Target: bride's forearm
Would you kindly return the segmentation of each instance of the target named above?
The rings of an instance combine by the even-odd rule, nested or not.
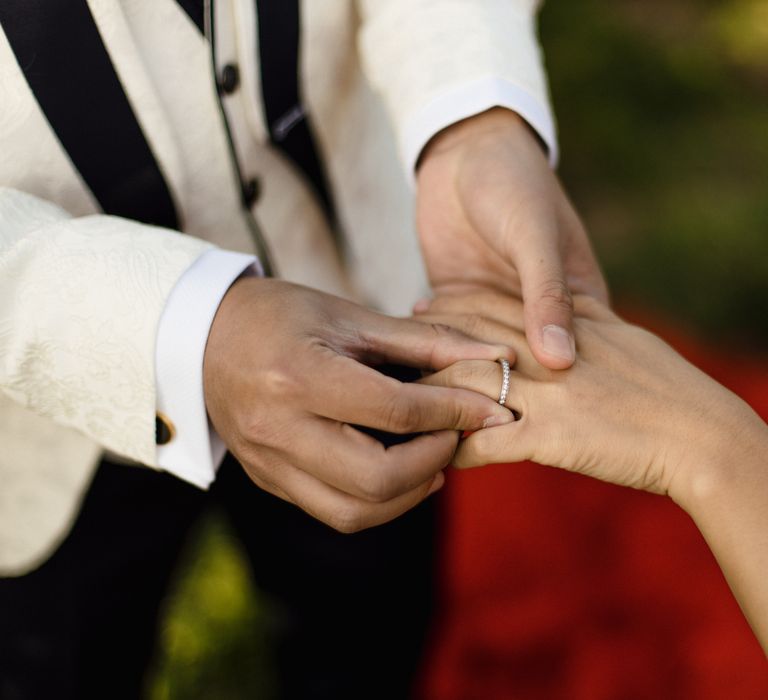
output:
[[[764,650],[768,655],[768,426],[749,409],[735,431],[723,426],[719,436],[704,435],[700,450],[696,449],[698,463],[692,463],[691,476],[680,494],[671,494],[695,521],[715,556],[735,596]]]

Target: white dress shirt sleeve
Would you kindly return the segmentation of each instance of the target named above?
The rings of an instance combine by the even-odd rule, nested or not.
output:
[[[243,274],[262,275],[258,259],[250,255],[214,249],[203,253],[185,272],[173,288],[164,308],[158,328],[156,348],[156,372],[157,410],[170,420],[174,428],[174,436],[167,444],[157,447],[157,466],[201,488],[207,488],[212,482],[227,449],[208,421],[203,389],[203,357],[211,324],[220,303],[232,283]]]
[[[496,107],[503,107],[514,111],[533,128],[547,148],[550,164],[555,168],[558,158],[558,148],[555,122],[549,104],[517,84],[495,76],[490,76],[462,84],[435,97],[408,118],[405,124],[402,143],[404,162],[412,179],[419,156],[430,139],[443,129],[457,122]]]

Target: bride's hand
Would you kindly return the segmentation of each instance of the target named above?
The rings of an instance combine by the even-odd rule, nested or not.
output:
[[[480,339],[510,344],[518,352],[506,404],[521,416],[516,423],[477,431],[462,441],[453,461],[459,467],[528,460],[563,468],[622,485],[670,495],[681,503],[698,483],[708,477],[709,457],[739,443],[739,435],[761,420],[740,399],[690,364],[659,338],[640,328],[626,323],[600,303],[589,297],[576,298],[577,361],[570,370],[549,371],[536,362],[525,343],[521,301],[489,291],[460,296],[439,297],[417,318],[452,325]],[[498,399],[503,377],[500,364],[484,361],[461,362],[423,379],[423,383],[472,389]]]

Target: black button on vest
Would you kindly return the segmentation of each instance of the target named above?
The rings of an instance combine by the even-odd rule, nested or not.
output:
[[[253,206],[259,198],[261,191],[261,184],[258,178],[255,177],[243,183],[243,198],[246,204],[249,208]]]
[[[218,80],[218,88],[220,93],[227,95],[231,94],[238,88],[240,79],[238,66],[234,64],[228,64],[223,67]]]

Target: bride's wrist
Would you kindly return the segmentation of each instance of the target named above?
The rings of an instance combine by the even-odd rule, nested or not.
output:
[[[756,482],[768,485],[768,427],[754,411],[744,403],[744,409],[728,424],[720,424],[703,429],[699,440],[687,447],[688,457],[670,485],[669,496],[696,520],[705,515],[714,505],[725,500],[738,500],[739,492],[748,493]]]

